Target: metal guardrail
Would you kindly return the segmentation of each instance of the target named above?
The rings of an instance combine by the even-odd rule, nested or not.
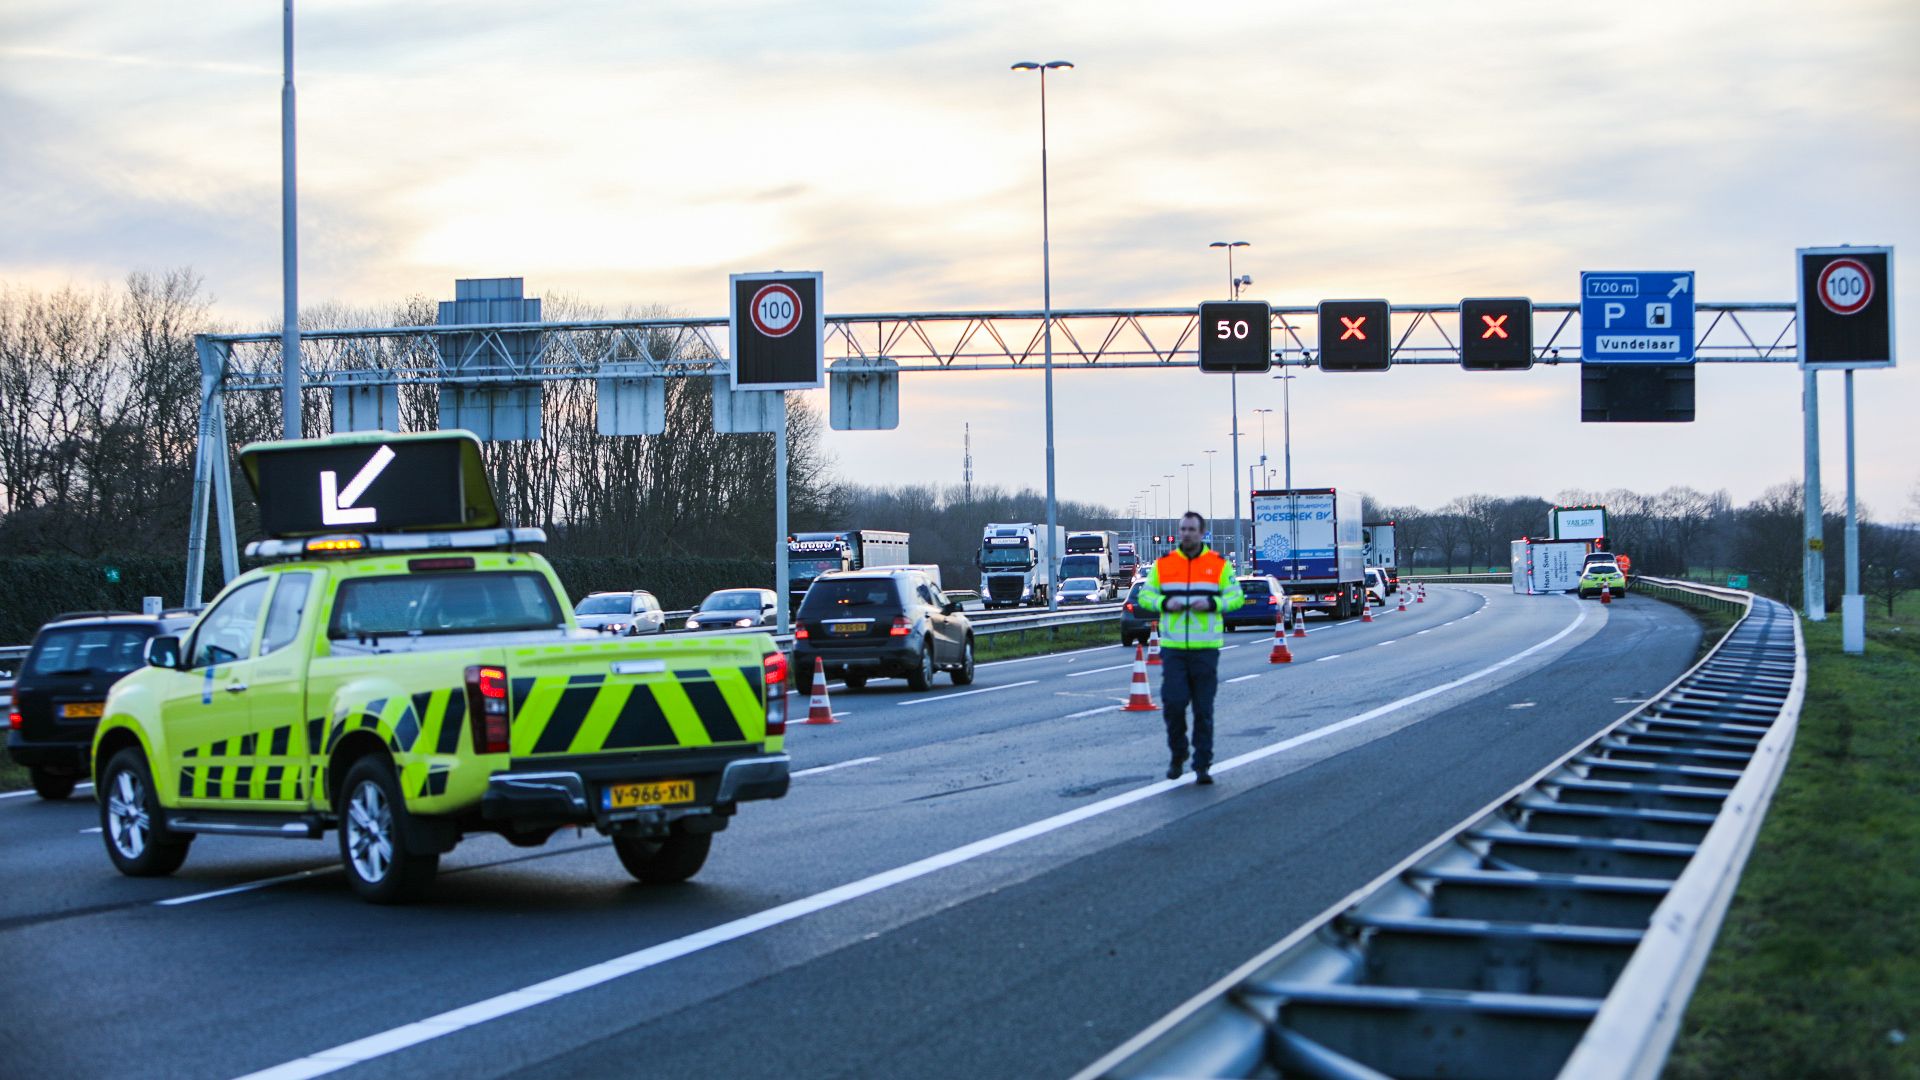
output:
[[[1792,746],[1806,687],[1805,652],[1795,612],[1774,601],[1727,589],[1656,579],[1658,587],[1715,599],[1736,595],[1746,611],[1706,657],[1659,694],[1293,933],[1081,1073],[1078,1080],[1158,1076],[1368,1078],[1407,1076],[1560,1077],[1599,1080],[1654,1077],[1664,1062]]]

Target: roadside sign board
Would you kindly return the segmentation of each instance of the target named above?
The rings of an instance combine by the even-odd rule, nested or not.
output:
[[[1527,298],[1470,298],[1461,300],[1461,362],[1463,370],[1527,370],[1534,364],[1531,300]]]
[[[1692,364],[1695,344],[1694,271],[1582,271],[1581,280],[1582,362],[1588,363]]]
[[[1213,301],[1200,304],[1198,319],[1199,367],[1205,373],[1263,373],[1270,370],[1272,362],[1271,339],[1271,309],[1266,301]]]
[[[736,390],[784,390],[820,388],[825,385],[823,274],[819,272],[779,272],[735,274],[731,276],[729,330],[731,386]]]
[[[1726,581],[1727,587],[1735,589],[1747,589],[1749,586],[1749,576],[1745,574],[1729,574]]]
[[[1798,275],[1797,320],[1802,370],[1894,367],[1892,247],[1828,247],[1797,250]]]
[[[271,537],[298,537],[333,532],[384,532],[495,527],[500,521],[481,463],[478,440],[469,432],[441,432],[410,435],[355,436],[250,445],[241,451],[242,467],[255,493],[262,532]]]

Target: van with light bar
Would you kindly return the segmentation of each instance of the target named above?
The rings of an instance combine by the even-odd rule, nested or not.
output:
[[[201,834],[318,838],[335,831],[347,880],[362,898],[383,904],[418,898],[434,878],[440,857],[471,832],[495,832],[517,846],[537,846],[563,827],[591,827],[608,836],[625,870],[646,884],[684,881],[694,875],[741,803],[783,797],[790,781],[783,745],[789,680],[788,660],[766,634],[638,640],[582,629],[550,564],[537,552],[543,533],[502,523],[473,434],[455,431],[402,435],[374,433],[248,446],[240,454],[268,535],[247,547],[264,565],[231,581],[188,629],[148,641],[144,664],[108,691],[89,757],[107,855],[128,876],[174,872]]]

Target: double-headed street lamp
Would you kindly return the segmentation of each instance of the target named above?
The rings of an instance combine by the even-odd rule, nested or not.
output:
[[[1208,456],[1208,502],[1209,510],[1208,517],[1210,522],[1214,520],[1215,513],[1213,467],[1214,457],[1217,453],[1217,449],[1206,449],[1202,452]]]
[[[1230,374],[1233,427],[1232,431],[1233,453],[1233,505],[1236,518],[1236,562],[1243,567],[1252,565],[1246,559],[1246,545],[1244,531],[1244,518],[1239,509],[1238,471],[1239,467],[1238,449],[1237,372]],[[1251,246],[1249,241],[1214,241],[1208,247],[1225,249],[1227,255],[1231,299],[1238,299],[1241,280],[1235,274],[1233,266],[1233,252],[1235,248]]]
[[[1053,361],[1051,343],[1050,256],[1050,233],[1047,160],[1047,140],[1045,78],[1048,71],[1073,68],[1072,64],[1062,59],[1048,62],[1022,61],[1010,65],[1013,71],[1037,71],[1040,76],[1041,148],[1043,211],[1043,289],[1045,352],[1045,432],[1048,562],[1046,577],[1049,610],[1058,610],[1055,568],[1060,553],[1053,550],[1057,529],[1053,400]]]

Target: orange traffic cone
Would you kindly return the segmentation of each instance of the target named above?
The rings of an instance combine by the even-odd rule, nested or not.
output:
[[[1396,591],[1399,598],[1397,611],[1405,613],[1408,609],[1406,597],[1407,589],[1401,589]]]
[[[1603,586],[1601,597],[1602,604],[1611,604],[1612,598],[1610,586]]]
[[[837,723],[830,706],[823,664],[820,658],[816,657],[816,666],[812,685],[808,716],[805,722],[810,725],[825,725]]]
[[[1162,664],[1160,652],[1161,648],[1158,635],[1157,620],[1150,623],[1150,634],[1145,653],[1145,663],[1152,666],[1158,666]]]
[[[1416,603],[1425,603],[1425,591],[1424,582],[1418,586],[1418,590],[1416,596]]]
[[[1292,663],[1293,656],[1286,642],[1284,623],[1276,623],[1276,630],[1270,655],[1270,664]]]
[[[1293,608],[1290,603],[1290,607],[1293,623],[1293,637],[1298,638],[1303,638],[1307,636],[1306,621],[1306,614],[1304,610]]]
[[[1148,662],[1140,646],[1136,645],[1136,659],[1132,670],[1130,698],[1122,710],[1131,712],[1156,711],[1159,707],[1151,699],[1146,667]]]
[[[1362,622],[1370,622],[1374,621],[1371,613],[1371,599],[1369,595],[1363,592],[1362,597]]]

